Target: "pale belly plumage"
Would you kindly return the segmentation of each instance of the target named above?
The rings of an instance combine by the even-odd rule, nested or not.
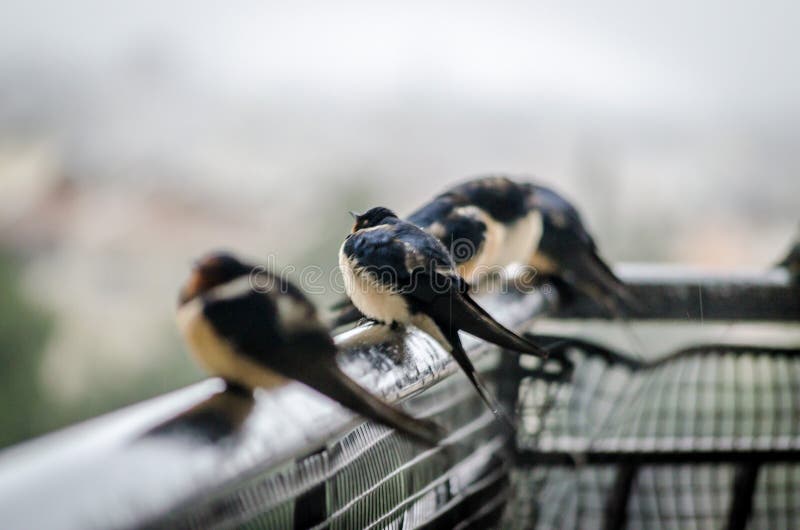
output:
[[[473,206],[459,208],[457,212],[462,215],[466,215],[480,219],[486,226],[483,243],[479,249],[473,247],[471,241],[454,241],[451,251],[456,260],[461,255],[475,254],[473,258],[465,262],[460,263],[457,267],[459,275],[469,283],[478,285],[488,278],[500,273],[502,269],[502,263],[498,262],[498,256],[502,253],[502,249],[507,236],[505,227],[493,219],[481,210]]]
[[[356,307],[367,317],[387,323],[396,322],[400,324],[406,324],[410,322],[411,316],[408,305],[404,297],[378,282],[377,278],[366,272],[357,270],[354,261],[346,256],[344,252],[340,251],[339,262],[340,268],[343,275],[346,293]]]
[[[543,231],[542,224],[542,217],[540,212],[534,210],[528,213],[524,218],[520,219],[510,226],[506,227],[505,238],[500,250],[495,257],[496,263],[500,265],[505,266],[512,264],[527,264],[538,246]]]

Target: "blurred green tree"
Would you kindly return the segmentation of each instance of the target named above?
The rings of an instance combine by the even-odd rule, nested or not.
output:
[[[20,286],[21,262],[6,251],[0,248],[0,361],[0,438],[0,447],[4,447],[32,436],[42,431],[45,403],[44,393],[39,382],[39,369],[42,356],[52,325],[52,318],[46,311],[33,305],[26,297]]]

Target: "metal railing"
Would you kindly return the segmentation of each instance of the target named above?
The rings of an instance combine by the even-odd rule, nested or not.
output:
[[[556,479],[545,467],[567,477],[567,484],[582,481],[574,473],[596,472],[594,498],[604,507],[613,506],[599,492],[635,490],[636,468],[619,474],[611,465],[628,462],[623,458],[602,463],[600,471],[574,466],[582,451],[554,449],[547,463],[535,434],[549,418],[557,418],[558,399],[549,399],[550,408],[535,406],[525,410],[526,388],[544,381],[543,395],[571,384],[543,367],[525,368],[525,362],[475,341],[464,342],[486,379],[509,408],[518,410],[520,431],[513,441],[502,431],[446,353],[433,339],[414,329],[399,335],[378,327],[364,327],[337,336],[343,369],[377,394],[403,405],[415,415],[432,418],[451,432],[445,443],[435,448],[421,447],[384,427],[365,422],[296,383],[251,397],[226,390],[220,380],[212,379],[7,450],[0,454],[0,528],[346,528],[487,527],[505,515],[504,524],[527,528],[548,520],[530,495],[543,496]],[[650,310],[642,319],[685,323],[741,320],[790,323],[800,321],[800,290],[780,271],[717,275],[666,267],[623,267],[622,274]],[[479,300],[501,321],[517,330],[529,330],[536,319],[547,315],[549,322],[583,324],[606,316],[581,298],[560,304],[558,294],[525,293],[508,293]],[[736,491],[748,492],[746,469]],[[578,343],[570,364],[585,356]],[[638,361],[630,361],[623,369],[635,373]],[[625,524],[619,516],[610,525]],[[629,358],[610,351],[609,357]]]

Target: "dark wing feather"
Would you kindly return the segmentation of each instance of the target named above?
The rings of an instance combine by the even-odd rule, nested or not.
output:
[[[443,429],[435,423],[427,420],[417,419],[371,394],[356,383],[340,370],[334,360],[317,360],[314,369],[309,369],[308,365],[303,366],[287,366],[285,370],[294,372],[294,378],[359,414],[367,418],[392,427],[418,441],[428,445],[437,445],[444,433]]]
[[[270,363],[270,352],[286,344],[286,338],[279,326],[277,308],[274,302],[267,294],[253,292],[249,292],[238,297],[215,300],[204,300],[204,315],[213,326],[218,334],[232,344],[237,351],[255,361],[266,365]]]
[[[434,237],[405,222],[409,229],[397,231],[396,240],[406,244],[406,252],[415,252],[427,259],[422,267],[409,271],[410,281],[402,286],[401,292],[407,297],[417,311],[428,314],[440,326],[457,328],[502,347],[525,353],[545,356],[545,352],[532,343],[520,337],[497,322],[468,295],[469,285],[455,271],[452,260],[444,247]]]
[[[427,231],[436,237],[449,251],[455,262],[459,264],[468,262],[479,252],[485,241],[487,225],[478,218],[458,212],[457,208],[466,204],[466,197],[450,193],[441,195],[414,212],[408,217],[408,221]]]
[[[580,214],[571,203],[554,191],[544,186],[530,184],[529,188],[532,192],[529,198],[529,205],[542,211],[543,221],[543,232],[538,251],[556,264],[561,276],[582,291],[620,316],[624,309],[635,312],[641,311],[642,307],[630,290],[614,273],[598,253],[596,243],[583,224]]]
[[[386,285],[390,285],[399,291],[407,289],[414,283],[418,274],[423,271],[438,270],[454,270],[455,266],[451,256],[441,243],[434,237],[410,222],[398,221],[379,230],[366,230],[352,234],[344,244],[345,255],[356,260],[358,266],[377,277]]]
[[[451,193],[462,195],[466,197],[470,203],[489,213],[496,220],[505,224],[511,223],[524,217],[528,212],[525,202],[526,196],[524,187],[508,178],[500,175],[475,178],[450,189]]]

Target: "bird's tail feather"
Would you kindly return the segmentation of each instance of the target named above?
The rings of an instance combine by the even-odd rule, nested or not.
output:
[[[584,283],[593,285],[595,290],[599,290],[603,299],[602,303],[611,310],[615,317],[632,316],[644,313],[644,307],[641,301],[635,297],[628,286],[616,276],[609,266],[596,254],[592,254],[591,257],[582,258],[579,262],[572,265],[581,269],[576,273],[576,277],[585,279]]]
[[[451,292],[450,296],[440,297],[430,305],[431,316],[435,321],[445,324],[445,328],[455,327],[477,337],[507,349],[523,353],[546,357],[547,353],[536,345],[511,331],[500,324],[482,308],[466,293],[455,294]]]
[[[586,258],[582,264],[582,272],[578,275],[589,280],[583,288],[587,292],[592,293],[606,308],[613,316],[621,321],[630,340],[635,355],[641,359],[645,359],[646,346],[635,332],[631,326],[630,317],[643,314],[645,310],[643,304],[631,293],[629,288],[613,272],[610,268],[597,254],[593,254],[591,258]]]
[[[389,404],[365,390],[334,365],[330,367],[326,376],[317,379],[309,374],[300,381],[305,383],[350,409],[367,418],[394,428],[419,442],[432,446],[437,445],[444,435],[444,430],[437,423],[427,420],[415,418],[396,407]]]
[[[515,432],[515,426],[500,404],[486,387],[482,379],[466,353],[456,331],[452,331],[449,338],[452,348],[451,354],[459,365],[469,380],[476,389],[480,397],[487,405],[499,421],[511,432]]]

